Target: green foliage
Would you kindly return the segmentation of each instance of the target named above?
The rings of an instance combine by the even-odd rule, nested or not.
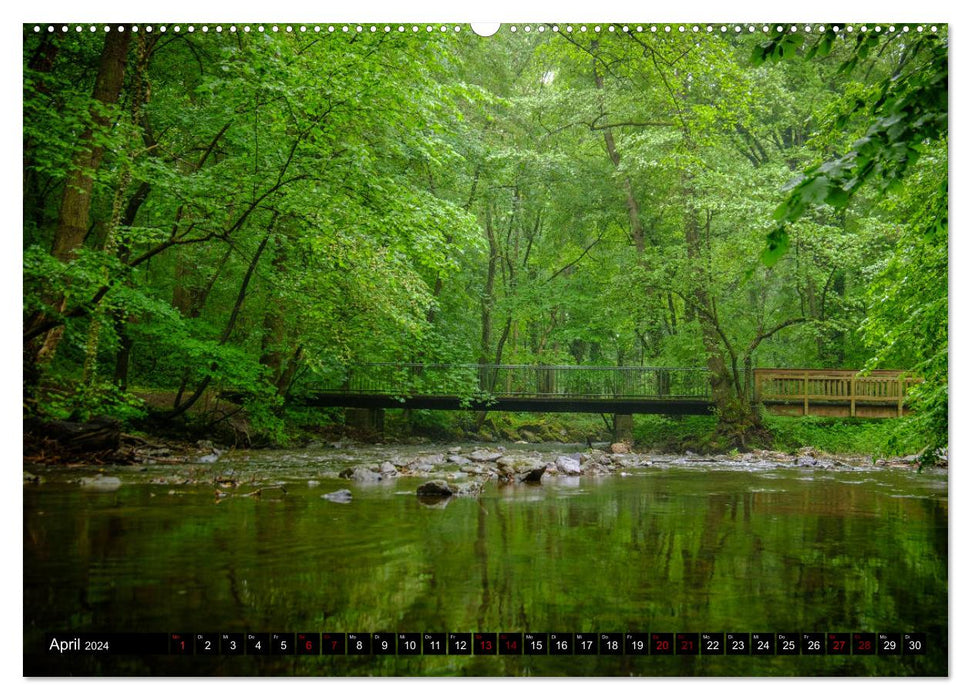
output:
[[[907,172],[916,162],[927,143],[947,138],[948,128],[948,39],[934,34],[921,35],[910,42],[901,34],[885,36],[857,34],[855,45],[840,67],[841,72],[851,74],[870,54],[870,50],[885,42],[898,57],[898,62],[888,74],[873,86],[868,100],[858,99],[844,112],[835,117],[835,128],[844,129],[853,117],[863,115],[868,123],[864,133],[854,141],[843,155],[826,161],[805,171],[787,185],[788,197],[774,212],[774,218],[781,222],[794,222],[814,208],[825,204],[837,209],[845,208],[853,196],[866,184],[872,184],[881,192],[899,186]],[[795,57],[794,35],[777,34],[754,53],[753,60],[758,65],[768,55],[775,59]],[[764,264],[773,264],[788,249],[787,232],[784,225],[779,225],[768,234],[763,259]],[[828,53],[833,43],[833,37],[828,33],[817,41],[807,58]]]
[[[107,381],[87,384],[76,383],[74,391],[52,389],[43,393],[38,401],[37,413],[42,416],[58,420],[67,420],[83,422],[99,416],[109,416],[125,422],[136,421],[148,415],[143,401],[128,393],[120,391],[118,387]]]
[[[898,427],[893,421],[841,418],[801,417],[769,416],[766,422],[773,435],[773,449],[792,452],[807,446],[832,454],[867,454],[876,457],[913,454],[920,448],[913,439],[899,439],[903,436],[898,434]]]
[[[672,451],[677,452],[687,450],[710,452],[714,446],[716,452],[723,446],[714,441],[718,422],[716,416],[685,416],[640,415],[635,416],[633,433],[636,449],[649,448],[664,451]],[[724,451],[727,452],[729,448],[725,447]]]
[[[75,380],[89,370],[92,387],[113,378],[172,397],[152,414],[180,417],[197,397],[229,392],[245,397],[253,430],[273,441],[291,440],[301,419],[288,404],[325,379],[342,379],[356,365],[393,362],[695,366],[723,363],[736,406],[747,366],[906,367],[928,379],[915,391],[912,429],[923,435],[946,433],[946,235],[947,36],[790,32],[701,38],[687,33],[500,33],[485,42],[472,35],[253,33],[138,37],[127,62],[124,86],[108,130],[97,126],[92,91],[104,44],[103,36],[24,36],[24,329],[64,326],[55,357],[37,359],[47,331],[24,338],[29,380],[46,387]],[[82,135],[93,130],[90,141],[106,151],[91,186],[90,231],[69,263],[50,254],[59,229],[62,192]],[[477,378],[458,370],[435,385],[472,398],[480,391]],[[713,450],[713,432],[690,422],[657,424],[675,440],[686,424]],[[444,431],[452,419],[415,413],[412,426]],[[780,183],[790,182],[785,203],[777,204]]]

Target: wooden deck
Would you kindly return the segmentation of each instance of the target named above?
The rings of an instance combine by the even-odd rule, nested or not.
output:
[[[754,374],[754,400],[762,403],[773,413],[791,415],[839,416],[877,418],[900,417],[907,412],[906,399],[907,391],[921,380],[898,370],[875,370],[865,375],[856,370],[782,369],[755,369]]]

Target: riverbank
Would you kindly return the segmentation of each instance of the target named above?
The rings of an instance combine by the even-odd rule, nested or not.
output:
[[[139,422],[132,426],[106,417],[83,422],[26,420],[24,424],[24,464],[90,464],[189,463],[233,450],[257,448],[285,449],[384,444],[417,445],[465,441],[485,446],[499,444],[580,446],[609,448],[613,441],[608,420],[598,415],[490,413],[480,421],[475,415],[424,411],[388,411],[382,433],[345,425],[341,411],[305,411],[283,415],[285,429],[264,433],[250,421],[221,427],[194,421],[161,427]],[[744,454],[770,455],[781,464],[809,454],[839,461],[910,464],[921,447],[901,438],[901,422],[886,420],[806,418],[769,416],[766,420],[773,442]],[[633,440],[625,445],[633,453],[696,454],[712,459],[740,454],[713,438],[717,420],[712,416],[638,416],[634,418]]]

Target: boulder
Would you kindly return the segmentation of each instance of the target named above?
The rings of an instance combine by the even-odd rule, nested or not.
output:
[[[453,494],[457,496],[478,496],[482,489],[484,483],[477,481],[470,481],[455,486]]]
[[[467,456],[470,460],[478,462],[495,462],[504,456],[501,452],[483,450],[485,449],[476,449]]]
[[[360,482],[374,482],[382,480],[382,475],[376,473],[370,469],[363,467],[347,468],[339,473],[339,477]]]
[[[469,459],[463,456],[455,454],[453,454],[448,457],[448,462],[458,465],[467,465],[471,463]]]
[[[500,469],[511,470],[517,473],[522,473],[530,471],[539,467],[544,464],[542,460],[536,458],[523,456],[506,456],[499,459],[496,463]]]
[[[342,489],[334,492],[322,495],[321,498],[337,503],[350,503],[352,499],[352,495],[350,491],[346,489]]]
[[[81,488],[86,490],[107,491],[113,491],[118,489],[122,484],[121,480],[117,477],[108,477],[100,474],[93,477],[85,477],[80,479],[80,484]]]
[[[536,468],[529,471],[521,478],[521,481],[525,483],[540,483],[544,474],[546,473],[546,466]]]
[[[455,493],[446,481],[442,480],[433,480],[420,485],[417,489],[417,496],[444,498],[451,496]]]
[[[397,469],[394,464],[388,461],[381,463],[379,469],[379,473],[387,477],[394,477],[398,475]]]
[[[564,456],[559,456],[555,461],[557,469],[561,473],[567,475],[580,475],[582,472],[579,460],[572,457]]]

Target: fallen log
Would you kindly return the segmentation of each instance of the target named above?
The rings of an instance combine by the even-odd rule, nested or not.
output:
[[[24,449],[25,455],[33,451],[32,446],[41,446],[46,451],[76,454],[93,453],[118,450],[121,444],[121,422],[115,419],[104,417],[97,417],[87,422],[78,422],[57,420],[47,421],[36,419],[29,419],[24,421]]]

